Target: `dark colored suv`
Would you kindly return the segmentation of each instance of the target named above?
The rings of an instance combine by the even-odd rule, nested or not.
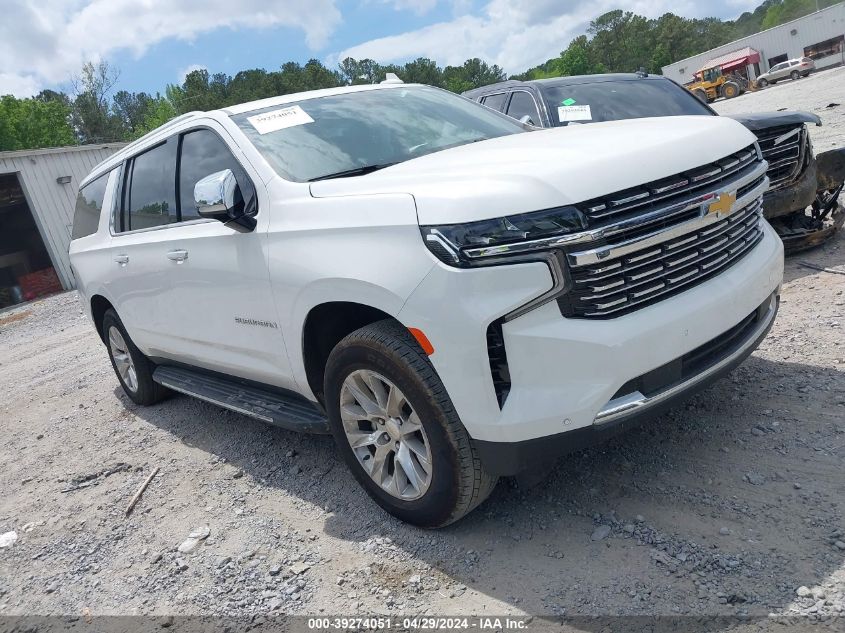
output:
[[[714,110],[680,85],[662,76],[640,74],[599,74],[524,81],[507,81],[464,92],[463,96],[537,127],[553,127],[637,118],[692,115],[719,116]],[[789,251],[817,244],[832,233],[843,220],[839,212],[833,224],[829,220],[837,209],[837,199],[845,173],[845,149],[833,150],[814,158],[806,123],[821,125],[819,117],[806,111],[764,113],[732,116],[756,135],[763,156],[769,163],[770,188],[764,199],[764,212],[784,241]],[[810,216],[804,211],[812,206]]]

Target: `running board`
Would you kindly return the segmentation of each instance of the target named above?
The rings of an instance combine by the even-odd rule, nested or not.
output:
[[[316,405],[294,394],[288,395],[187,369],[169,366],[159,366],[154,370],[152,378],[157,383],[167,388],[205,401],[289,430],[312,433],[329,433],[328,421]]]

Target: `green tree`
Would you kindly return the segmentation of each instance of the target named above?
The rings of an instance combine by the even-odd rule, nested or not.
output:
[[[11,95],[0,97],[0,151],[42,148],[76,144],[77,140],[69,123],[71,112],[66,100],[33,98],[19,99]]]
[[[151,98],[145,113],[143,122],[133,131],[132,138],[137,138],[166,123],[178,114],[172,103],[167,98],[157,94],[155,98]]]
[[[125,135],[122,118],[112,112],[109,95],[119,77],[119,71],[104,61],[95,64],[89,62],[84,65],[80,75],[72,79],[75,95],[72,102],[71,119],[74,130],[82,143],[106,142],[122,140]]]
[[[419,58],[405,64],[403,69],[398,74],[401,79],[407,83],[419,83],[439,87],[443,87],[444,83],[443,72],[436,62],[427,58]]]
[[[505,80],[507,76],[498,65],[489,65],[478,58],[473,58],[465,61],[462,66],[447,66],[443,72],[444,84],[447,89],[457,93]]]

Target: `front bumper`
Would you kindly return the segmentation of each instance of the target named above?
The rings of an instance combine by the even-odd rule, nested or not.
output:
[[[769,220],[798,211],[804,211],[815,199],[818,186],[817,167],[817,159],[810,154],[809,159],[800,174],[795,180],[776,189],[767,191],[764,195],[763,201],[764,217]]]
[[[705,363],[701,363],[696,372],[681,380],[646,395],[639,391],[624,394],[609,401],[598,413],[593,424],[573,431],[517,442],[476,441],[476,446],[486,469],[494,475],[505,476],[515,475],[539,464],[548,463],[561,456],[602,442],[655,416],[683,401],[720,379],[739,365],[756,349],[772,327],[779,305],[779,297],[774,292],[761,306],[734,328],[705,346],[719,351],[708,356]],[[649,373],[659,374],[663,367]]]
[[[681,357],[730,330],[765,302],[780,287],[783,271],[783,245],[767,222],[762,240],[738,262],[716,276],[681,293],[621,317],[602,320],[563,318],[556,302],[550,302],[502,325],[511,385],[502,407],[497,400],[488,354],[486,331],[491,323],[549,290],[553,283],[547,265],[536,263],[458,270],[437,264],[414,291],[398,316],[402,323],[423,329],[436,351],[429,357],[468,432],[475,442],[513,445],[532,440],[543,442],[558,436],[597,432],[597,418],[627,383]],[[487,466],[496,472],[511,469],[491,464]]]

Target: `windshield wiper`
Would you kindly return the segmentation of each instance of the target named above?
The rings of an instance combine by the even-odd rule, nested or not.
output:
[[[368,165],[354,168],[313,178],[312,178],[307,181],[312,182],[322,180],[348,177],[364,175],[389,167],[396,164],[401,161],[387,163]]]

